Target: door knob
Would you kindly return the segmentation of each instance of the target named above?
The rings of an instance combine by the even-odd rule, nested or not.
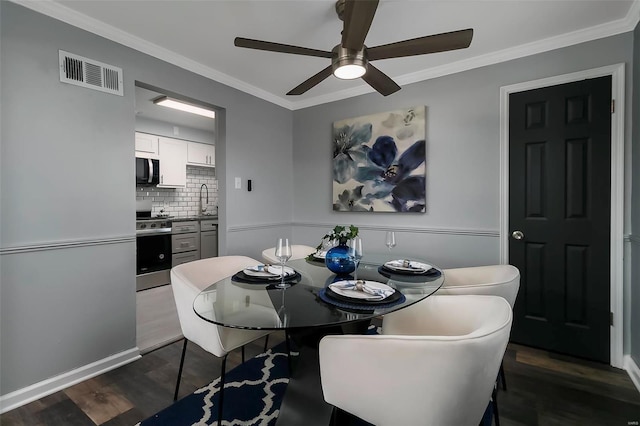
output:
[[[512,232],[512,237],[516,240],[522,240],[524,237],[524,235],[522,231],[517,230]]]

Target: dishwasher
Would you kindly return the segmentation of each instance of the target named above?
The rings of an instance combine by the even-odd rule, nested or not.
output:
[[[201,258],[218,257],[218,248],[217,221],[213,220],[202,220],[200,224],[200,252]]]

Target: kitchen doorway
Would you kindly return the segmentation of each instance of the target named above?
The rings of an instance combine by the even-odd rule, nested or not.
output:
[[[218,235],[224,233],[218,225],[224,221],[224,209],[220,208],[224,195],[223,171],[224,167],[224,127],[219,124],[225,120],[225,111],[217,106],[184,96],[178,93],[141,82],[135,82],[135,162],[149,163],[149,168],[155,168],[156,178],[136,180],[136,234],[139,241],[150,237],[169,241],[168,249],[156,250],[148,245],[137,244],[136,257],[158,255],[165,259],[161,262],[153,262],[167,266],[159,271],[138,271],[136,299],[136,343],[142,354],[182,338],[181,330],[169,277],[170,268],[182,262],[200,259],[202,252],[209,256],[218,251]],[[200,106],[215,113],[215,117],[207,117],[158,105],[157,101],[166,98]],[[193,233],[184,233],[183,229],[186,225],[193,226]],[[185,241],[189,241],[188,247],[184,247]]]

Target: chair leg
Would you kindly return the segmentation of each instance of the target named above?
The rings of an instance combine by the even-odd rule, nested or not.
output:
[[[265,352],[266,352],[268,348],[269,337],[268,333],[265,337],[264,353]]]
[[[174,396],[173,400],[176,401],[178,396],[179,388],[183,367],[186,351],[188,341],[185,337],[184,341],[181,358],[179,366],[178,374],[177,379]]]
[[[221,374],[220,379],[220,391],[218,405],[218,425],[221,425],[223,412],[223,405],[224,391],[225,381],[226,365],[227,355],[225,355],[222,360]]]
[[[502,361],[500,366],[499,373],[499,378],[502,383],[502,387],[505,392],[507,389],[505,374],[504,369],[503,363]]]
[[[339,426],[337,422],[338,422],[337,415],[337,407],[334,406],[331,414],[329,426]]]
[[[499,416],[497,400],[497,393],[498,389],[497,386],[497,382],[492,393],[492,399],[491,397],[493,411],[494,415],[495,423],[496,426],[500,426]]]

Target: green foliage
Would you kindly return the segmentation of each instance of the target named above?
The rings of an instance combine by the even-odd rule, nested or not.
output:
[[[348,227],[340,225],[336,225],[331,232],[322,237],[321,243],[318,245],[317,250],[322,250],[322,242],[326,240],[330,241],[335,239],[341,245],[345,244],[351,239],[355,238],[358,234],[358,227],[351,225]]]

